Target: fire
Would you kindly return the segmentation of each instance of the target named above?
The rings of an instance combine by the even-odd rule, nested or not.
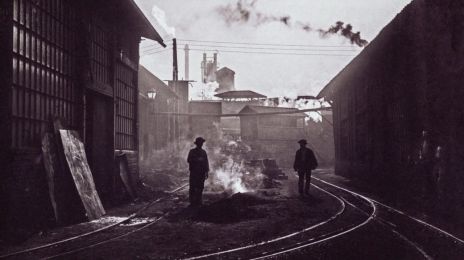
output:
[[[210,164],[212,168],[209,179],[207,184],[207,188],[214,191],[222,191],[234,194],[240,192],[251,192],[261,187],[264,177],[260,170],[247,167],[245,165],[243,157],[245,152],[251,149],[248,147],[243,147],[243,145],[233,141],[231,141],[219,148],[215,149],[213,153],[210,157]]]

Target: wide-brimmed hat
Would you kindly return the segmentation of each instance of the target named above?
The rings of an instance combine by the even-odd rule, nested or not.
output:
[[[307,144],[307,141],[304,139],[302,139],[297,142],[300,144]]]
[[[206,140],[205,139],[201,137],[197,137],[194,142],[194,144],[200,144],[201,142],[201,144],[205,142]]]

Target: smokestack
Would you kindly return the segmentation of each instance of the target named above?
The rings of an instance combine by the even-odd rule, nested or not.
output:
[[[186,44],[184,49],[185,51],[185,80],[189,81],[189,48],[188,44]]]
[[[175,37],[173,40],[173,81],[178,81],[178,71],[177,54],[177,42]]]
[[[202,82],[205,83],[207,82],[207,75],[206,77],[207,73],[207,68],[206,53],[203,53],[203,60],[201,64],[201,74]]]
[[[213,56],[214,66],[217,67],[217,53],[214,53]]]

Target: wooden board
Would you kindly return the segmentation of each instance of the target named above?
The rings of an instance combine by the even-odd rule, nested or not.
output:
[[[96,190],[92,175],[87,160],[84,145],[79,139],[78,135],[75,131],[67,130],[59,130],[59,132],[63,146],[64,153],[66,160],[68,166],[82,202],[86,211],[87,218],[90,220],[97,219],[104,215],[105,211],[103,207],[98,194]]]
[[[56,222],[60,222],[61,218],[58,208],[57,203],[55,196],[55,180],[57,172],[58,164],[58,159],[54,145],[53,140],[53,135],[50,133],[46,133],[42,140],[42,152],[43,160],[46,172],[50,199],[54,212]]]
[[[125,154],[123,154],[118,156],[119,166],[119,171],[121,179],[124,185],[126,190],[132,199],[135,199],[136,196],[133,187],[130,174],[127,157]]]

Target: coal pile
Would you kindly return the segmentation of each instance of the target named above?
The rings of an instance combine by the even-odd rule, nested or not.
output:
[[[264,218],[268,215],[260,210],[259,206],[267,204],[274,203],[274,201],[269,199],[263,198],[256,194],[252,193],[237,193],[227,198],[222,199],[211,204],[201,207],[196,215],[195,220],[220,224],[233,223],[260,218]]]

